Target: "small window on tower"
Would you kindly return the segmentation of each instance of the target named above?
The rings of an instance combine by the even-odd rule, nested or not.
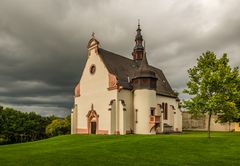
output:
[[[138,119],[137,115],[138,109],[134,110],[136,111],[135,119],[135,123],[138,123]]]
[[[151,108],[150,113],[151,116],[154,116],[155,114],[155,108]]]

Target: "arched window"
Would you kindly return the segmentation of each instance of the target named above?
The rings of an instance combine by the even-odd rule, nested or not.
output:
[[[164,120],[167,120],[168,118],[168,104],[166,102],[164,105]]]
[[[138,123],[138,116],[137,115],[138,109],[135,110],[136,114],[135,117],[136,119],[135,118],[135,123]]]
[[[150,116],[155,116],[155,109],[156,108],[152,107],[150,109]]]
[[[164,114],[165,108],[164,102],[163,102],[161,107]]]

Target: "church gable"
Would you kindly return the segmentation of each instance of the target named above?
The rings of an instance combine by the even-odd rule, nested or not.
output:
[[[105,64],[102,59],[99,55],[99,43],[94,37],[89,41],[88,46],[88,55],[86,63],[79,83],[75,88],[75,97],[79,97],[83,94],[94,93],[98,92],[102,90],[111,90],[116,89],[118,88],[117,84],[117,80],[116,76],[108,71]],[[81,88],[81,92],[80,94],[80,90]]]
[[[107,87],[105,86],[108,90],[119,89],[125,89],[132,90],[133,86],[131,81],[134,77],[134,73],[135,73],[139,70],[139,66],[142,60],[142,56],[144,49],[142,45],[142,41],[141,30],[138,26],[138,33],[135,40],[136,41],[136,45],[132,54],[134,58],[133,60],[125,57],[103,49],[99,47],[99,42],[95,38],[94,33],[88,44],[88,60],[84,69],[85,74],[86,74],[85,70],[89,70],[91,74],[88,73],[86,76],[91,78],[95,73],[97,69],[97,67],[94,63],[95,60],[101,63],[104,67],[105,74],[103,78],[107,77]],[[153,71],[156,75],[157,79],[156,86],[156,90],[157,94],[172,97],[176,98],[176,96],[169,83],[161,70],[149,65],[149,70]],[[80,96],[80,87],[81,86],[77,85],[75,91],[75,97]],[[90,59],[92,66],[87,65]],[[91,59],[97,58],[94,60]]]

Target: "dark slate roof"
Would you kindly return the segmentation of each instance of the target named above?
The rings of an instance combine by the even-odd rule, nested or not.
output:
[[[126,89],[133,89],[131,83],[127,80],[131,80],[138,69],[138,64],[133,60],[125,57],[100,48],[99,49],[99,54],[105,65],[110,73],[116,75],[119,85]],[[152,66],[149,66],[151,70],[155,72],[157,79],[157,94],[158,94],[171,97],[177,97],[171,87],[166,78],[161,70]]]
[[[141,63],[138,69],[134,75],[135,78],[144,78],[142,77],[152,78],[156,79],[157,78],[155,73],[150,67],[148,64],[148,62],[146,56],[146,52],[144,52],[143,57],[141,61]]]

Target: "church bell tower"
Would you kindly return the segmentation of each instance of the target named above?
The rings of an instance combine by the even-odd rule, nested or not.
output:
[[[141,61],[143,57],[144,49],[143,42],[143,38],[141,34],[140,22],[138,20],[138,27],[136,31],[137,31],[137,33],[135,39],[135,46],[132,53],[133,58],[135,61],[139,61],[139,60]]]
[[[151,131],[152,126],[151,126],[149,117],[153,114],[154,117],[155,113],[155,109],[157,104],[156,97],[156,90],[157,78],[155,73],[148,64],[147,60],[146,53],[147,52],[143,51],[143,55],[141,54],[143,56],[140,62],[141,62],[139,67],[135,73],[134,72],[134,77],[132,78],[133,92],[134,98],[133,96],[134,108],[135,129],[135,134],[152,134]]]

